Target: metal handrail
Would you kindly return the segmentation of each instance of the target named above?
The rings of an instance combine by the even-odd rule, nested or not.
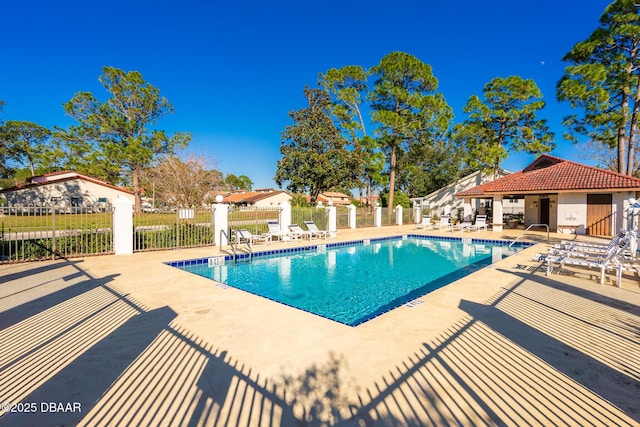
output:
[[[517,241],[528,231],[533,227],[538,227],[542,226],[546,227],[547,231],[547,238],[548,242],[550,242],[550,238],[549,234],[550,232],[548,224],[531,224],[528,228],[524,230],[521,234],[508,245],[509,248],[511,248],[513,244]]]
[[[236,259],[237,255],[233,243],[232,239],[230,239],[228,235],[224,229],[220,229],[220,237],[221,247],[222,245],[222,236],[224,235],[231,248],[233,254],[233,258],[234,264],[236,263]]]
[[[221,229],[221,237],[223,233],[227,239],[227,243],[228,241],[230,246],[233,253],[233,257],[234,265],[237,261],[237,256],[236,247],[234,244],[233,239],[229,238],[229,237],[225,231],[225,230]],[[248,241],[245,243],[248,249],[249,257],[249,262],[253,261],[252,260],[253,254],[252,246],[250,241]]]

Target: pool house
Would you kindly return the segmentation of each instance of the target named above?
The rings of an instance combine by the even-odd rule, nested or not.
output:
[[[605,236],[615,235],[620,228],[631,228],[631,222],[635,219],[633,206],[640,190],[640,179],[548,155],[541,155],[523,170],[457,193],[456,197],[464,199],[464,220],[473,220],[474,213],[472,207],[477,199],[484,199],[491,203],[493,232],[502,232],[504,225],[504,204],[510,199],[524,199],[524,226],[528,227],[535,224],[547,224],[551,230],[560,233]]]

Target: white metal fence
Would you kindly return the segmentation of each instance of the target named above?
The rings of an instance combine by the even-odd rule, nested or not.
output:
[[[53,206],[0,206],[0,263],[17,262],[105,254],[113,253],[112,226],[112,206],[104,206],[100,209],[81,207],[66,207],[62,209]]]
[[[0,263],[17,262],[107,254],[114,254],[114,207],[103,205],[100,209],[83,207],[59,208],[48,206],[0,206]],[[213,208],[171,208],[166,210],[147,209],[141,213],[133,214],[131,230],[128,224],[117,236],[130,233],[134,252],[196,247],[214,245],[216,240]],[[268,232],[267,222],[271,220],[280,221],[283,207],[273,207],[230,207],[225,227],[228,237],[234,229],[245,228],[256,235]],[[355,222],[349,213],[354,207],[337,206],[335,210],[335,220],[334,225],[336,229],[371,227],[375,225],[375,210],[370,208],[355,208]],[[330,228],[329,208],[308,207],[304,208],[293,207],[290,212],[290,222],[304,226],[304,221],[312,221],[321,229],[326,230]],[[395,224],[397,220],[395,210],[383,209],[381,225]],[[403,224],[413,222],[411,209],[403,209]]]
[[[134,232],[134,245],[133,249],[135,252],[207,246],[214,244],[214,228],[212,211],[208,208],[173,208],[162,210],[153,210],[134,214],[133,222]]]

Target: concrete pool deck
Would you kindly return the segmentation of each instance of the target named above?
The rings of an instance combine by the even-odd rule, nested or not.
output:
[[[611,283],[610,273],[604,286],[597,283],[597,271],[567,267],[548,276],[532,255],[546,252],[546,232],[525,235],[541,243],[420,298],[413,307],[403,306],[353,328],[166,266],[163,262],[218,255],[217,247],[164,251],[0,266],[0,363],[0,425],[261,425],[280,426],[305,425],[639,425],[640,411],[640,280],[625,275],[620,288]],[[335,242],[412,233],[513,240],[521,231],[459,233],[414,230],[412,225],[340,231]],[[287,247],[297,243],[275,243],[266,248]],[[552,241],[576,237],[552,234]]]

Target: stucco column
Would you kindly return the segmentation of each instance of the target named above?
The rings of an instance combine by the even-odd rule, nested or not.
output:
[[[382,225],[382,207],[378,206],[375,206],[374,209],[374,226],[379,227],[383,226]]]
[[[337,233],[337,214],[336,207],[331,205],[326,208],[326,209],[328,217],[328,224],[327,231],[328,229],[330,237],[335,237]]]
[[[291,216],[292,216],[290,203],[284,202],[279,203],[280,212],[279,210],[279,225],[281,231],[289,231],[289,227],[291,224]]]
[[[223,246],[228,245],[228,236],[222,234],[220,230],[224,230],[227,234],[229,232],[228,223],[228,217],[229,205],[220,203],[213,204],[214,233],[214,244],[220,248]]]
[[[401,205],[397,205],[395,209],[396,219],[396,225],[403,225],[403,208]]]
[[[417,224],[421,223],[422,217],[422,211],[421,207],[417,206],[413,208],[414,222]]]
[[[348,212],[348,222],[349,228],[354,229],[356,228],[356,206],[355,206],[351,204],[347,206]]]
[[[503,232],[503,199],[502,195],[494,195],[493,198],[493,224],[492,224],[494,232]]]
[[[472,202],[471,204],[472,199],[468,198],[464,198],[463,201],[463,221],[473,222],[473,215]]]
[[[114,201],[113,222],[113,241],[114,251],[116,255],[133,254],[133,201],[124,197],[119,197]]]

